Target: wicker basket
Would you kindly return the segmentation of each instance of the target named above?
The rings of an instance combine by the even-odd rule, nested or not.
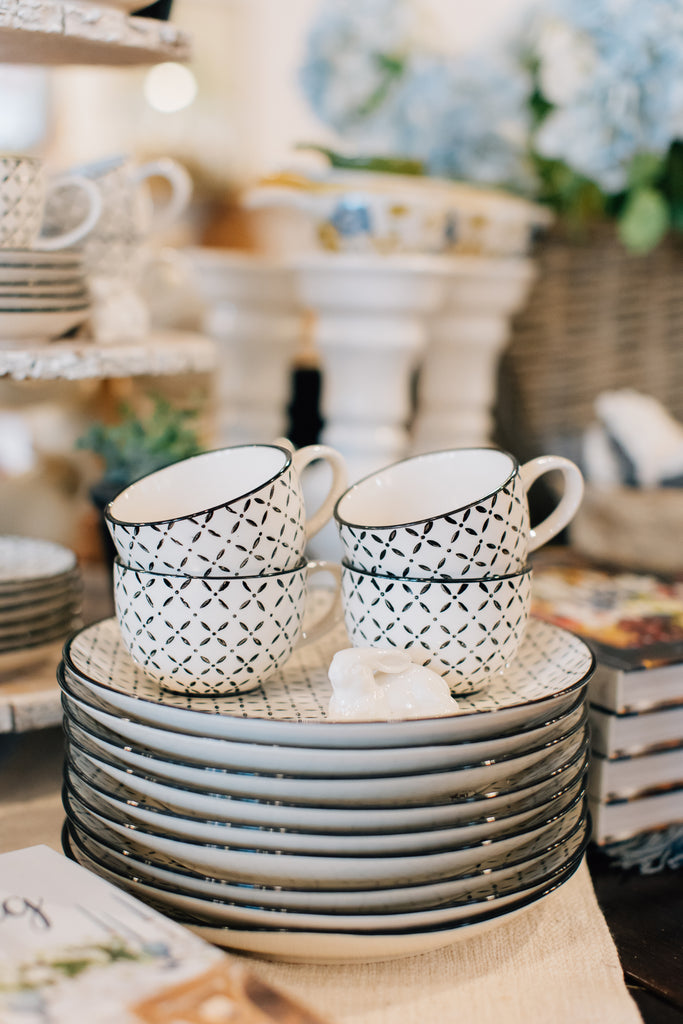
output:
[[[674,416],[683,420],[683,243],[674,237],[667,238],[655,251],[643,257],[628,253],[619,242],[612,227],[602,226],[580,240],[571,240],[559,233],[551,233],[539,243],[537,258],[539,274],[525,309],[514,321],[511,340],[502,365],[503,378],[515,395],[515,432],[525,440],[524,449],[539,452],[579,435],[594,418],[594,399],[605,389],[632,387],[658,398]]]

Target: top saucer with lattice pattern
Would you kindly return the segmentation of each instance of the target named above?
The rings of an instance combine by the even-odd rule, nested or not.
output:
[[[451,717],[385,722],[334,722],[326,718],[331,689],[327,671],[334,652],[351,645],[342,625],[318,642],[295,650],[289,661],[262,686],[250,692],[227,697],[197,697],[167,692],[135,665],[125,647],[115,617],[81,629],[64,646],[65,671],[77,677],[113,710],[139,721],[180,732],[245,741],[309,747],[368,748],[445,743],[505,735],[554,719],[570,708],[586,686],[595,664],[587,644],[563,629],[532,618],[513,662],[491,677],[485,688],[477,693],[458,698],[459,713]],[[328,595],[313,595],[310,612],[316,614],[317,601],[329,599]]]

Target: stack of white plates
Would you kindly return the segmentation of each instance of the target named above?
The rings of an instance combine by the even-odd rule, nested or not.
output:
[[[77,252],[42,252],[31,250],[1,249],[0,254],[0,344],[24,340],[40,341],[59,337],[81,324],[87,319],[91,307],[86,275],[82,259]]]
[[[258,690],[231,698],[189,697],[167,692],[135,666],[125,650],[115,618],[82,629],[66,645],[60,671],[67,739],[64,796],[66,813],[65,848],[77,861],[182,921],[208,939],[227,947],[287,959],[339,961],[415,954],[479,932],[529,908],[569,878],[579,865],[589,834],[584,790],[587,755],[585,692],[594,661],[584,642],[558,628],[532,619],[517,658],[482,694],[459,699],[460,713],[448,718],[368,723],[332,722],[325,716],[330,693],[326,670],[334,651],[349,644],[342,628],[322,642],[295,652],[287,666]]]
[[[0,667],[23,651],[34,651],[42,646],[62,639],[80,624],[81,583],[75,555],[71,550],[50,541],[19,536],[0,536]]]

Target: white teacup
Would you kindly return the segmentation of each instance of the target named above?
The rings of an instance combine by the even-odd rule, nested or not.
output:
[[[540,456],[520,466],[511,454],[495,448],[461,448],[427,453],[403,460],[378,471],[351,486],[338,501],[334,513],[346,563],[366,572],[396,577],[432,577],[450,579],[506,574],[524,568],[529,553],[546,543],[568,524],[578,509],[583,493],[583,479],[577,465],[560,456]],[[530,528],[527,493],[534,480],[555,469],[564,477],[564,492],[557,506],[542,523]]]
[[[300,638],[309,643],[321,636],[342,617],[338,596],[318,620],[302,633],[309,577],[322,572],[333,574],[338,595],[340,568],[334,563],[301,561],[294,568],[266,575],[246,577],[191,577],[139,571],[117,562],[113,570],[116,611],[124,642],[134,661],[167,690],[190,694],[234,694],[254,689],[286,662]]]
[[[306,542],[330,520],[335,501],[347,485],[344,457],[328,446],[312,445],[293,452],[277,444],[247,444],[203,453],[173,464],[132,483],[108,505],[104,515],[118,554],[125,565],[140,569],[196,576],[239,576],[262,575],[294,568],[302,559]],[[299,477],[306,466],[317,460],[326,460],[333,470],[330,490],[315,513],[307,518]]]
[[[102,203],[99,191],[93,183],[81,175],[67,174],[48,178],[42,160],[36,157],[21,155],[1,154],[0,159],[0,249],[21,249],[45,251],[53,251],[76,245],[91,231],[101,215]],[[44,225],[46,205],[50,198],[62,195],[65,191],[78,196],[80,206],[79,215],[68,229],[46,236],[40,235]]]
[[[473,692],[485,685],[486,681],[514,658],[527,626],[531,594],[531,569],[527,568],[507,575],[453,580],[400,578],[368,573],[343,565],[342,570],[342,600],[347,631],[354,647],[396,648],[405,651],[415,663],[432,669],[447,681],[455,696]]]

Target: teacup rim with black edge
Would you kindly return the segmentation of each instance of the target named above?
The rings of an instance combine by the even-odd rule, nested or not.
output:
[[[511,481],[519,471],[521,467],[519,460],[512,454],[504,449],[495,446],[477,445],[460,448],[447,448],[416,454],[395,461],[368,474],[352,484],[338,499],[334,507],[333,516],[340,525],[351,528],[378,531],[422,526],[431,520],[457,514],[491,498]],[[496,486],[473,499],[451,507],[439,509],[420,517],[380,524],[360,521],[345,518],[340,509],[341,505],[364,486],[401,466],[434,459],[450,457],[459,452],[483,452],[485,451],[502,456],[510,461],[510,471]]]
[[[147,474],[128,485],[105,506],[104,517],[113,524],[126,527],[143,526],[157,526],[167,523],[175,523],[194,516],[207,515],[235,502],[244,500],[275,481],[293,465],[293,452],[279,444],[264,442],[247,442],[249,443],[225,446],[193,455]],[[125,519],[115,514],[114,509],[119,501],[122,505],[127,500],[125,496],[138,489],[138,485],[148,484],[152,478],[159,479],[162,475],[171,477],[189,463],[197,463],[201,460],[209,461],[222,453],[246,449],[268,449],[280,451],[284,457],[282,465],[273,473],[245,491],[233,495],[205,508],[193,508],[185,512],[156,519]]]

